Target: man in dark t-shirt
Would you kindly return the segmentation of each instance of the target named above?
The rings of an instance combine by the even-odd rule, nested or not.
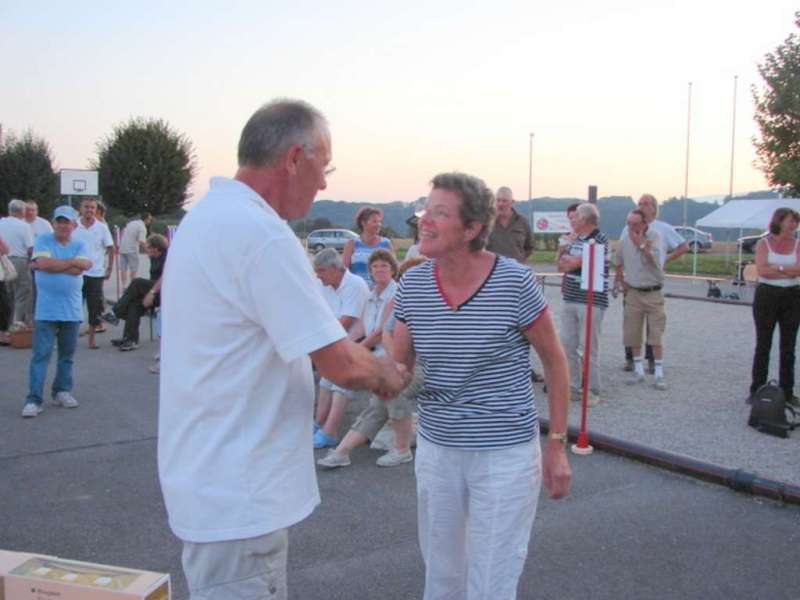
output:
[[[533,240],[528,220],[513,209],[513,194],[510,188],[504,186],[497,190],[495,201],[496,207],[496,217],[493,229],[488,240],[487,249],[492,252],[515,259],[521,263],[525,263],[533,250]]]
[[[119,351],[128,351],[137,349],[139,340],[139,329],[141,317],[145,312],[159,305],[159,294],[164,266],[167,256],[168,243],[165,237],[158,234],[153,234],[146,239],[146,252],[150,259],[150,274],[149,279],[139,278],[134,279],[114,307],[112,312],[105,313],[102,318],[113,325],[118,324],[119,320],[125,320],[123,338],[112,340],[112,344],[118,347]]]

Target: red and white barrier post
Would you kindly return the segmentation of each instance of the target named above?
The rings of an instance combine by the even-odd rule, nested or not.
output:
[[[585,324],[585,334],[583,355],[582,376],[581,420],[577,443],[571,446],[572,453],[580,455],[588,455],[593,452],[593,448],[588,442],[587,424],[589,381],[592,329],[593,298],[595,257],[595,240],[590,240],[588,244],[589,248],[588,272],[589,276],[588,281],[587,300]]]

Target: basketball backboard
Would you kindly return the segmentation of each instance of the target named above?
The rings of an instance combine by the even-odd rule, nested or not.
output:
[[[64,196],[97,196],[99,192],[98,179],[98,172],[92,170],[62,169],[59,174],[60,186],[60,193]]]

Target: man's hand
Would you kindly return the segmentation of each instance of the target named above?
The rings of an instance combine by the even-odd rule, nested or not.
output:
[[[145,296],[142,301],[142,305],[147,309],[151,308],[153,306],[154,302],[154,295],[152,292],[148,292]]]
[[[556,440],[547,439],[543,455],[543,479],[545,487],[552,499],[559,499],[570,494],[571,483],[571,470],[568,461],[564,444],[560,441]]]

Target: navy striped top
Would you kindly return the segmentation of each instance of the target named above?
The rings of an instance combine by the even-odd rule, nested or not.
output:
[[[570,245],[565,254],[572,256],[581,256],[583,252],[583,247],[593,238],[596,244],[605,246],[603,282],[603,292],[593,292],[593,306],[606,309],[609,305],[608,293],[609,289],[609,279],[610,259],[608,239],[599,229],[595,229],[590,234],[583,236],[578,236]],[[588,292],[581,289],[582,266],[575,270],[564,274],[562,281],[562,293],[564,302],[569,302],[586,304],[588,299]]]
[[[540,286],[529,269],[509,258],[497,256],[491,273],[473,296],[458,307],[451,307],[438,280],[437,260],[430,260],[406,272],[397,290],[395,308],[397,319],[407,324],[416,354],[418,369],[422,369],[425,385],[418,396],[418,434],[437,445],[471,450],[503,448],[532,440],[536,434],[537,416],[530,373],[529,344],[523,333],[546,311],[547,305]]]

